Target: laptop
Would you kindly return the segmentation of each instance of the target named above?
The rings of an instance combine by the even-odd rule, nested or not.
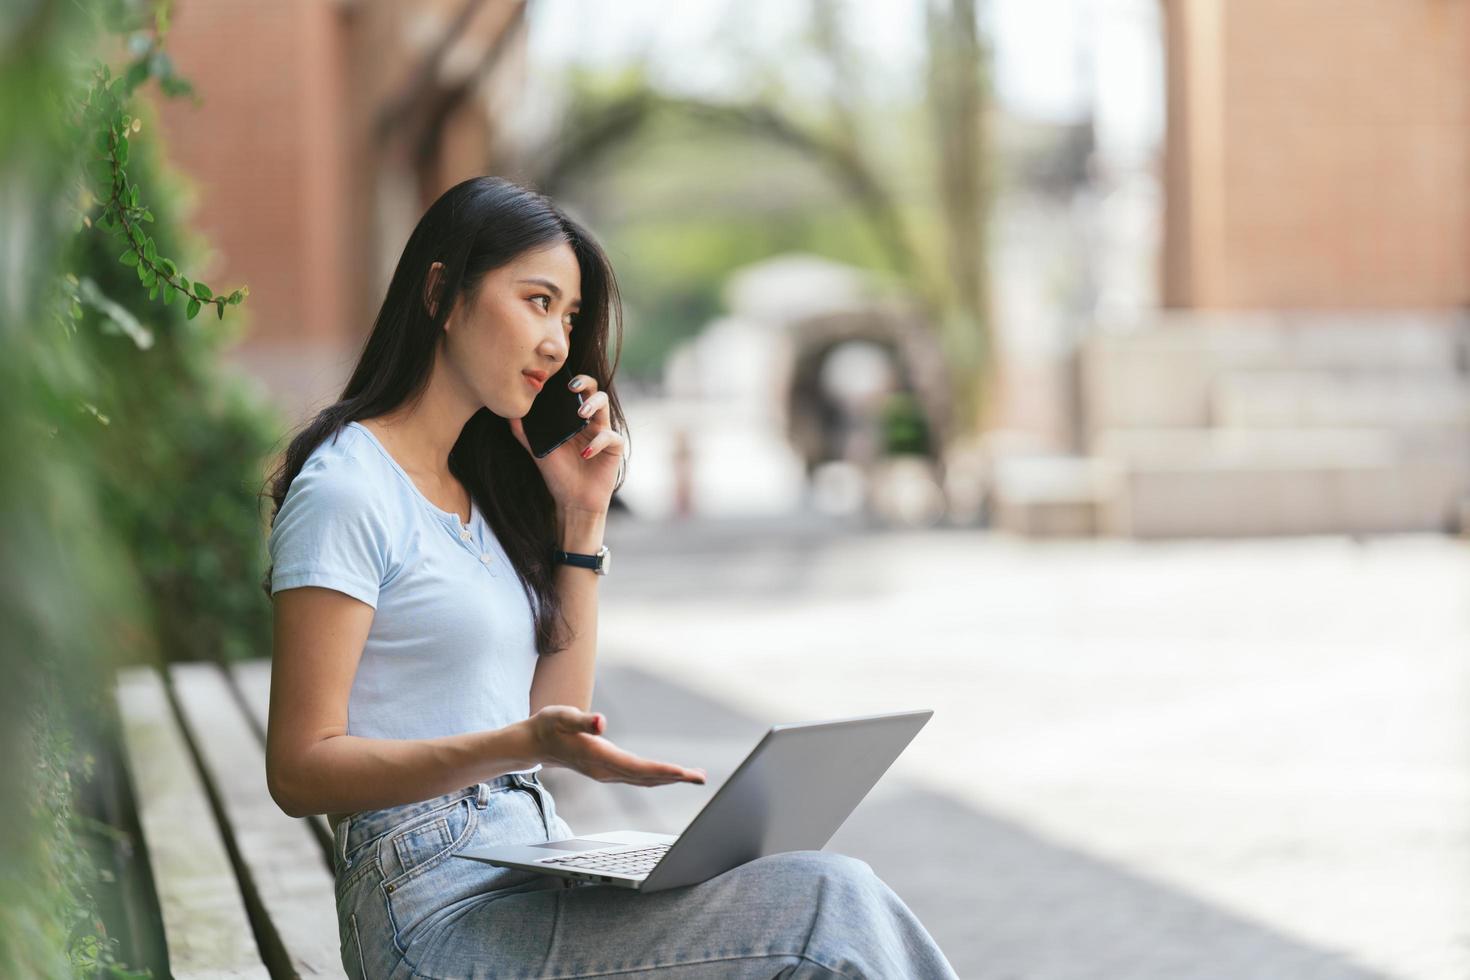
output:
[[[679,836],[624,830],[534,844],[468,848],[455,856],[497,866],[651,892],[701,882],[761,856],[788,851],[821,849],[930,718],[933,710],[926,709],[819,722],[773,725]]]

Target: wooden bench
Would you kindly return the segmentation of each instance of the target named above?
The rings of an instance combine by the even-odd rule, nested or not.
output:
[[[263,735],[265,715],[249,709],[232,678],[216,664],[173,664],[166,680],[151,668],[130,668],[118,673],[117,696],[126,763],[161,916],[170,973],[174,978],[346,977],[340,960],[328,831],[322,818],[298,819],[285,815],[270,797],[266,782]]]
[[[213,663],[175,663],[163,674],[150,667],[127,668],[117,674],[116,697],[134,805],[160,912],[170,975],[176,979],[345,977],[340,955],[331,860],[332,834],[324,817],[294,818],[283,813],[269,795],[263,747],[271,681],[269,660],[236,663],[227,670]],[[648,805],[633,787],[597,783],[559,769],[544,777],[564,815],[599,827],[646,826]]]

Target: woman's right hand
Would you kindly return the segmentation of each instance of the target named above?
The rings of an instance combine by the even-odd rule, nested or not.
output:
[[[705,771],[645,759],[621,749],[600,735],[605,729],[605,717],[599,713],[586,712],[572,706],[552,705],[540,709],[526,721],[537,758],[545,765],[569,768],[600,782],[618,782],[649,786],[680,782],[705,783]]]

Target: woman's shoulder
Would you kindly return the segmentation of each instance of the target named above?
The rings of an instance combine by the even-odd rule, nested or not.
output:
[[[376,462],[347,429],[326,438],[309,454],[292,481],[271,528],[269,547],[272,563],[272,593],[309,584],[333,588],[375,606],[380,587],[398,563],[403,524],[391,481],[385,481]]]
[[[384,463],[371,440],[350,423],[327,437],[308,455],[286,496],[308,495],[315,501],[334,506],[358,508],[381,512],[391,504],[396,489],[395,474]]]

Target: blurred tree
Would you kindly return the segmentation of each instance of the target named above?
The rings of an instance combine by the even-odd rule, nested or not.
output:
[[[976,0],[927,0],[929,98],[936,140],[948,274],[947,286],[942,296],[942,335],[951,371],[953,388],[961,402],[957,413],[965,429],[980,425],[984,394],[992,387],[987,382],[993,366],[985,240],[987,225],[987,157],[984,130],[986,56],[978,31]]]
[[[835,138],[802,125],[770,104],[723,104],[661,94],[650,88],[642,88],[603,104],[588,99],[577,104],[555,145],[555,151],[545,157],[534,179],[544,192],[555,196],[583,172],[601,164],[612,150],[632,139],[659,114],[675,114],[711,128],[773,142],[810,159],[820,166],[857,206],[880,248],[884,251],[893,270],[909,277],[916,274],[912,251],[895,202],[866,159],[845,139]]]
[[[483,51],[475,65],[469,71],[446,72],[446,61],[457,51],[467,31],[488,0],[461,0],[458,9],[420,60],[404,86],[389,99],[378,113],[374,124],[376,144],[421,179],[420,193],[426,202],[434,200],[443,189],[436,185],[438,160],[450,119],[474,96],[484,79],[517,43],[526,29],[525,3],[514,3],[507,24]],[[494,173],[503,170],[507,161],[492,158],[486,171]],[[457,81],[445,86],[442,79],[451,73]]]
[[[662,92],[637,65],[616,76],[584,74],[573,87],[570,107],[555,137],[530,155],[521,173],[549,194],[592,201],[609,181],[604,172],[638,164],[659,175],[647,178],[660,184],[677,183],[683,171],[696,173],[710,197],[733,192],[720,184],[719,157],[739,141],[765,143],[784,153],[774,167],[747,167],[727,179],[779,199],[783,182],[804,186],[796,160],[824,177],[833,194],[788,202],[784,214],[754,208],[730,214],[706,205],[693,210],[671,205],[662,219],[650,207],[624,221],[640,228],[638,248],[660,248],[648,228],[671,232],[685,263],[664,271],[663,283],[646,282],[658,310],[643,309],[627,351],[635,371],[653,369],[672,342],[697,330],[716,309],[720,281],[735,266],[727,264],[692,282],[672,274],[699,257],[732,259],[747,252],[742,246],[719,248],[711,240],[724,234],[731,244],[770,241],[769,250],[750,255],[746,262],[782,250],[809,250],[853,262],[855,249],[850,232],[824,236],[840,219],[873,245],[863,265],[882,270],[909,287],[928,311],[949,363],[957,427],[966,432],[978,424],[990,350],[985,234],[987,173],[984,131],[985,53],[979,34],[974,0],[929,0],[927,8],[927,99],[923,107],[936,138],[886,119],[882,144],[864,138],[874,109],[866,103],[856,56],[844,31],[843,4],[835,0],[811,0],[808,42],[829,68],[822,104],[814,108],[767,75],[760,97],[738,102],[718,102]],[[892,188],[896,171],[912,192],[914,166],[933,169],[936,201],[919,205],[902,200]],[[681,129],[693,150],[663,160],[631,149]],[[794,237],[779,235],[782,225],[799,229]],[[772,228],[766,235],[749,226],[763,222]],[[692,215],[717,228],[706,233]],[[750,55],[770,60],[769,50]]]

